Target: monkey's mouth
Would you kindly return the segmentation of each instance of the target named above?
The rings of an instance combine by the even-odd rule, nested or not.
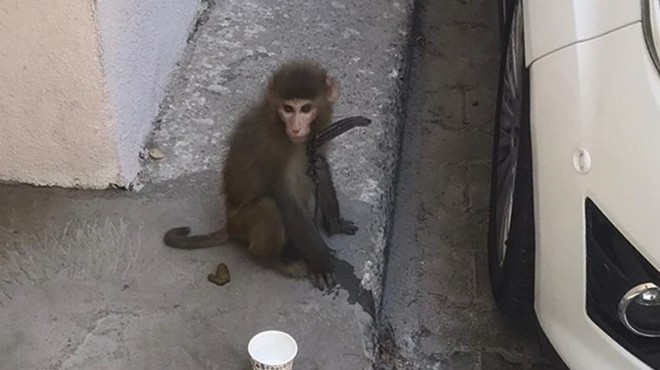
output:
[[[291,142],[295,144],[302,144],[308,141],[309,135],[305,135],[307,136],[291,137],[290,138]]]

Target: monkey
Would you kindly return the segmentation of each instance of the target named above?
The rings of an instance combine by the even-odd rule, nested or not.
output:
[[[191,235],[189,226],[169,229],[164,236],[164,243],[172,248],[189,249],[216,246],[232,240],[244,245],[251,256],[273,262],[278,270],[288,276],[298,278],[308,277],[317,289],[324,290],[336,285],[329,248],[318,230],[323,229],[329,237],[336,234],[354,235],[358,229],[355,222],[342,218],[329,166],[324,166],[317,170],[317,184],[307,174],[309,159],[305,144],[318,133],[330,125],[334,106],[340,95],[338,83],[319,63],[306,59],[296,59],[281,64],[271,75],[260,99],[241,114],[229,137],[229,150],[222,169],[222,192],[225,202],[225,225],[209,234]],[[327,164],[326,149],[321,148],[315,153]],[[314,217],[316,206],[320,211],[320,221]]]

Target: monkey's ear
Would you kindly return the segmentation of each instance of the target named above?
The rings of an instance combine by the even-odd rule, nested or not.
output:
[[[327,98],[330,103],[335,103],[338,99],[340,94],[339,92],[339,88],[338,84],[334,78],[330,76],[326,78],[327,94]]]
[[[269,104],[273,107],[274,107],[278,106],[279,102],[279,100],[275,91],[274,92],[272,87],[269,87],[266,92],[266,97]]]

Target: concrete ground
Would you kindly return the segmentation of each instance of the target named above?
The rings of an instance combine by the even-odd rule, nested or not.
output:
[[[556,365],[540,349],[534,330],[506,324],[496,310],[491,294],[488,275],[486,244],[488,213],[491,143],[494,118],[499,58],[499,47],[496,2],[488,0],[446,1],[421,0],[415,22],[415,41],[400,172],[381,319],[384,358],[383,369],[553,369]]]
[[[144,176],[129,191],[81,191],[13,186],[2,187],[0,196],[0,370],[67,369],[246,369],[249,365],[246,345],[251,336],[264,329],[279,329],[291,333],[300,345],[295,367],[299,369],[370,369],[375,359],[373,311],[380,294],[383,257],[392,204],[400,128],[399,93],[404,74],[412,7],[409,1],[378,0],[367,2],[342,0],[330,1],[210,0],[185,56],[173,78],[151,145],[166,154],[160,161],[145,160]],[[336,110],[336,118],[359,114],[373,119],[370,127],[358,129],[333,141],[332,162],[344,215],[361,227],[357,235],[330,239],[337,256],[339,288],[331,294],[323,294],[306,281],[290,280],[253,262],[237,245],[194,251],[173,250],[162,245],[162,234],[170,227],[192,224],[194,233],[208,231],[222,223],[219,174],[225,147],[224,139],[238,115],[255,98],[275,65],[294,56],[307,56],[323,62],[340,83],[343,94]],[[223,287],[211,284],[206,278],[221,261],[228,265],[232,281]]]
[[[412,0],[330,1],[209,0],[186,54],[173,78],[150,144],[166,154],[160,161],[145,159],[145,172],[131,190],[81,191],[9,185],[0,188],[0,370],[45,369],[248,369],[247,340],[258,331],[273,328],[291,332],[300,346],[295,369],[370,369],[377,365],[400,369],[549,369],[533,338],[503,324],[492,306],[485,266],[485,229],[490,142],[497,69],[497,48],[494,1],[420,1],[415,33],[413,73],[408,76]],[[236,245],[193,251],[172,250],[161,243],[162,234],[171,226],[192,225],[194,233],[210,230],[222,223],[219,172],[225,150],[224,139],[238,114],[255,98],[269,71],[279,62],[300,54],[323,61],[339,80],[343,91],[335,116],[363,115],[373,119],[372,125],[336,139],[331,157],[343,212],[361,228],[357,235],[329,239],[337,255],[339,289],[324,295],[305,281],[289,280],[254,262]],[[228,264],[232,282],[220,287],[206,281],[220,261]],[[406,131],[392,235],[392,219],[401,132],[405,122]],[[392,241],[386,288],[382,289],[386,246],[391,233]],[[374,323],[374,310],[384,294],[381,323]],[[407,102],[408,116],[403,117],[403,102]]]

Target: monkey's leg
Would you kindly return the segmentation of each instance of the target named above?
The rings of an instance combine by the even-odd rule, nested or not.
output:
[[[268,260],[280,272],[287,276],[295,278],[305,278],[309,276],[307,265],[298,253],[286,239],[282,221],[274,200],[269,198],[260,198],[234,214],[228,224],[232,234],[238,239],[245,241],[248,247],[248,252],[255,258]]]
[[[256,257],[277,257],[281,256],[286,242],[284,227],[274,201],[268,198],[264,197],[255,201],[251,204],[243,209],[237,217],[244,217],[245,233],[245,238],[248,244],[248,250],[250,254]]]
[[[300,279],[305,278],[310,278],[309,269],[306,262],[302,258],[298,250],[293,245],[290,241],[285,244],[281,262],[276,265],[276,268],[283,274],[291,277]]]
[[[316,173],[319,181],[318,187],[318,199],[324,228],[329,235],[342,233],[343,234],[353,235],[357,232],[358,228],[353,222],[342,218],[340,214],[339,205],[335,190],[329,165],[327,160],[324,155],[319,154],[323,164],[316,169]]]

